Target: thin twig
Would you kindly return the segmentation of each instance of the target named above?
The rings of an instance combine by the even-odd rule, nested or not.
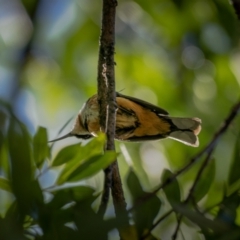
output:
[[[219,207],[219,205],[223,202],[221,201],[219,202],[218,202],[214,204],[213,205],[206,208],[202,213],[205,214],[212,210],[213,208],[218,207]]]
[[[191,197],[202,173],[209,161],[210,161],[213,150],[220,138],[226,131],[240,110],[240,101],[233,106],[231,111],[228,116],[207,146],[200,151],[196,156],[192,158],[188,164],[181,169],[177,171],[174,175],[169,178],[164,182],[157,187],[153,192],[147,194],[140,198],[137,202],[129,211],[132,211],[146,201],[155,195],[158,191],[174,181],[176,177],[177,177],[184,172],[190,168],[203,154],[207,153],[207,155],[204,162],[197,175],[194,183],[187,198],[187,199],[191,199]],[[178,230],[179,230],[182,217],[183,216],[179,216],[176,231],[175,229],[176,234],[176,238],[173,234],[173,239],[176,239]],[[161,221],[157,221],[157,223],[152,226],[151,231],[158,225]],[[150,233],[149,231],[148,236]]]
[[[215,146],[221,137],[226,131],[231,123],[237,115],[240,109],[240,101],[233,106],[231,111],[219,129],[214,135],[212,139],[209,143],[209,144],[204,147],[201,151],[192,158],[190,159],[189,163],[182,168],[175,172],[172,176],[168,178],[156,188],[153,192],[145,194],[145,195],[138,199],[133,207],[128,210],[128,211],[132,211],[146,201],[155,195],[157,192],[173,182],[177,177],[189,169],[193,164],[197,162],[197,160],[201,157],[206,153],[210,152]]]
[[[199,170],[197,174],[194,182],[184,203],[185,204],[189,203],[194,194],[194,192],[202,174],[204,170],[208,165],[212,158],[211,157],[214,150],[214,147],[217,145],[213,145],[212,148],[209,149],[207,153],[207,155]],[[223,128],[224,126],[226,130],[228,125],[229,126],[231,119],[233,120],[240,108],[240,104],[235,105],[238,107],[234,108],[233,109],[228,118],[225,120],[225,124],[223,124]],[[177,237],[180,227],[183,216],[184,215],[180,215],[178,218],[176,228],[172,237],[172,240],[178,239],[177,238]],[[236,114],[232,114],[234,111]],[[217,136],[217,135],[218,134],[214,135]]]
[[[207,166],[211,160],[213,158],[211,158],[214,148],[214,147],[209,150],[207,155],[199,170],[197,174],[194,182],[191,188],[187,197],[184,202],[184,204],[186,204],[190,201],[194,194],[194,192],[202,174],[204,170]],[[180,215],[177,220],[177,225],[172,237],[172,240],[178,239],[177,238],[177,237],[180,227],[183,216],[184,215]]]
[[[191,200],[191,204],[192,202],[193,207],[196,211],[198,214],[204,215],[204,212],[201,210],[200,209],[197,203],[195,198],[192,197]]]
[[[185,240],[185,237],[181,229],[180,228],[180,232],[183,240]]]
[[[170,214],[174,212],[174,211],[175,210],[171,209],[158,219],[151,227],[151,228],[148,229],[147,233],[144,234],[141,238],[141,240],[148,239],[149,235],[150,235],[152,230],[160,223],[167,218]]]
[[[212,159],[211,157],[214,149],[213,147],[208,153],[198,172],[196,176],[195,180],[190,190],[189,189],[189,193],[185,201],[185,203],[188,203],[192,197],[196,188],[197,185],[204,170]]]
[[[177,225],[172,237],[172,240],[175,240],[177,237],[178,233],[180,229],[181,222],[183,217],[183,215],[179,215],[177,218]]]

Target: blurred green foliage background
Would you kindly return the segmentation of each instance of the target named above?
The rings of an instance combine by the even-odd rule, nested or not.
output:
[[[203,121],[199,149],[189,147],[172,140],[168,140],[139,143],[126,143],[116,142],[117,151],[121,153],[118,158],[128,206],[132,204],[127,187],[125,187],[126,179],[130,167],[135,170],[144,188],[149,191],[159,184],[163,170],[167,168],[174,171],[182,167],[201,149],[211,140],[215,132],[219,128],[235,102],[239,99],[240,87],[240,73],[239,24],[233,8],[227,0],[154,0],[150,1],[140,0],[119,0],[117,9],[115,58],[116,64],[116,90],[128,95],[140,98],[164,108],[173,116],[199,117]],[[22,0],[0,0],[0,98],[11,105],[17,117],[25,124],[32,135],[36,132],[38,125],[48,128],[48,139],[55,138],[59,130],[72,116],[76,116],[83,103],[97,91],[97,72],[98,44],[101,25],[101,1],[85,0]],[[223,197],[233,160],[233,154],[240,127],[240,118],[237,117],[217,146],[214,156],[215,162],[215,175],[209,192],[201,201],[200,205],[205,208],[219,202]],[[199,167],[198,162],[192,169],[179,178],[182,200],[186,195]],[[174,232],[175,222],[171,218],[159,228],[155,230],[155,234],[163,238]],[[10,204],[11,198],[5,191],[0,191],[0,214],[4,214],[6,207]],[[83,182],[100,190],[102,186],[103,174],[99,174]],[[54,157],[64,145],[80,142],[76,139],[66,139],[56,144],[53,150]],[[42,176],[42,186],[52,185],[51,177]],[[189,231],[186,238],[195,234],[188,225],[184,223],[183,228]],[[65,130],[66,134],[71,128],[72,121]],[[240,208],[236,220],[240,224]],[[165,199],[165,210],[170,207]]]

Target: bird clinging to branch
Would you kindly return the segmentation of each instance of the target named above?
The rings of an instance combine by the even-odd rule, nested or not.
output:
[[[201,120],[197,118],[170,117],[167,111],[159,107],[145,101],[118,93],[116,93],[117,110],[116,117],[116,122],[115,139],[122,141],[130,141],[134,142],[152,140],[156,140],[166,138],[170,138],[191,146],[196,147],[200,144],[197,136],[201,130]],[[99,117],[99,107],[97,99],[97,95],[94,95],[84,104],[77,117],[73,128],[69,133],[61,137],[49,142],[57,141],[72,136],[83,139],[88,139],[97,135],[100,130]]]

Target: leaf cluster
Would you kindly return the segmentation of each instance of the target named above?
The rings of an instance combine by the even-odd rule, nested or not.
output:
[[[101,135],[85,145],[77,144],[63,148],[53,159],[51,156],[51,149],[48,143],[46,128],[40,127],[32,138],[26,128],[14,115],[9,107],[5,103],[1,102],[0,147],[0,157],[1,155],[0,168],[1,173],[0,180],[1,196],[8,196],[7,206],[3,211],[0,218],[0,239],[73,239],[107,239],[108,232],[120,224],[114,218],[103,221],[97,214],[92,207],[93,202],[99,197],[95,189],[89,186],[74,186],[69,183],[86,179],[94,175],[107,166],[116,158],[116,153],[112,151],[104,153],[102,151],[105,140],[105,136]],[[58,171],[58,177],[54,184],[47,188],[43,187],[40,179],[49,171]]]
[[[91,186],[76,183],[95,175],[114,161],[117,155],[114,151],[103,152],[103,147],[105,143],[105,136],[101,134],[86,144],[74,144],[63,148],[52,158],[52,148],[48,143],[47,130],[40,126],[34,136],[30,135],[25,125],[16,118],[11,109],[6,103],[1,102],[0,113],[1,117],[0,126],[0,192],[2,196],[7,196],[8,200],[0,216],[0,239],[90,239],[108,239],[108,234],[114,229],[119,229],[122,239],[161,239],[151,232],[165,222],[173,212],[175,221],[179,223],[179,216],[183,217],[183,223],[191,228],[202,229],[199,233],[207,239],[239,239],[240,235],[239,220],[239,182],[238,165],[240,153],[240,142],[238,137],[234,150],[232,164],[226,188],[221,190],[223,196],[220,202],[215,203],[214,206],[206,209],[200,202],[210,194],[215,177],[216,166],[214,160],[206,167],[195,185],[194,191],[189,190],[188,197],[185,197],[181,190],[182,185],[176,177],[164,186],[163,191],[146,198],[151,193],[145,191],[140,180],[132,168],[128,173],[126,181],[132,199],[133,207],[129,212],[129,218],[132,222],[132,226],[127,226],[124,217],[116,219],[113,215],[104,220],[97,212],[96,202],[101,192]],[[44,187],[41,180],[47,172],[56,172],[57,178],[52,177],[52,186]],[[170,170],[165,169],[162,174],[160,182],[168,182],[174,175]]]

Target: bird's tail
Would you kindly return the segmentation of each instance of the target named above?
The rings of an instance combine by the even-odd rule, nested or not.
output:
[[[168,117],[171,121],[173,125],[170,134],[169,133],[168,137],[174,139],[183,143],[191,146],[196,147],[200,144],[199,143],[197,135],[200,133],[201,129],[201,120],[198,118],[186,118],[172,117]]]

